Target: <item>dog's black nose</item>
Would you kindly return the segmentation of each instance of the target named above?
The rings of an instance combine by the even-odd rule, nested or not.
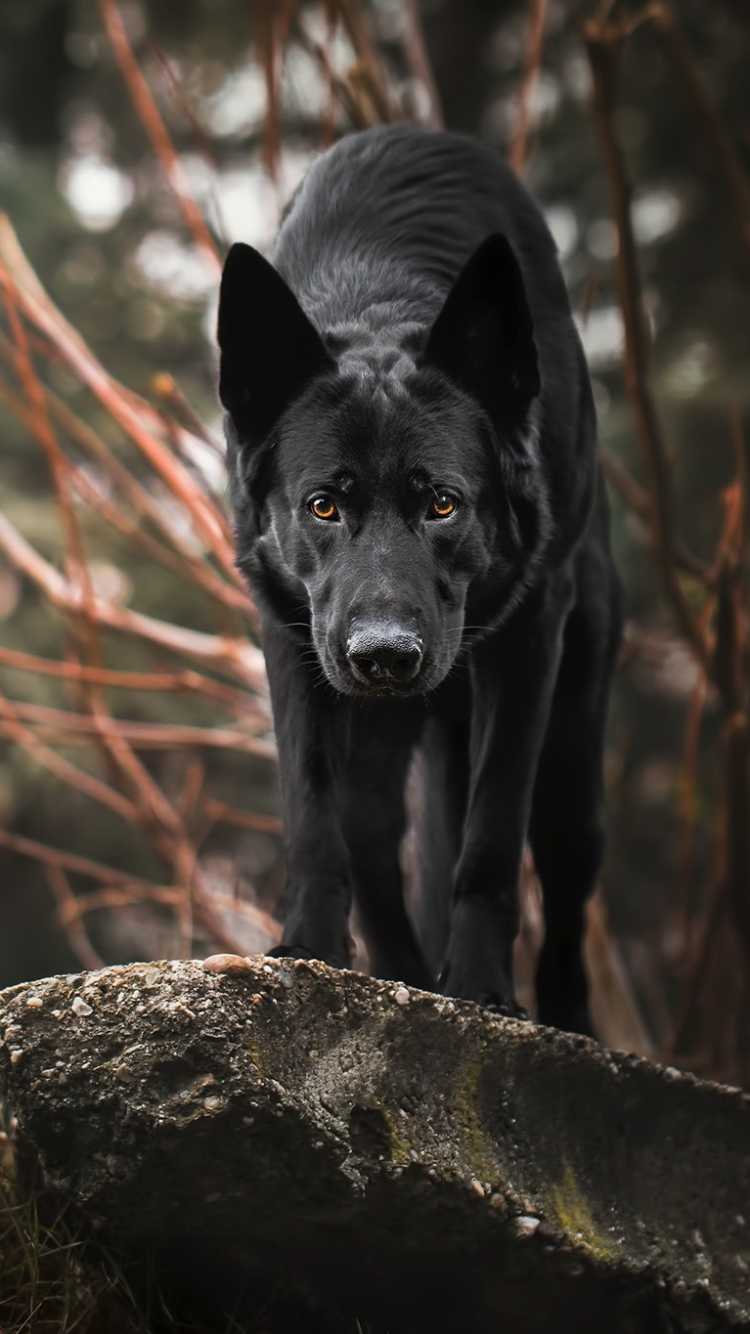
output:
[[[414,680],[420,671],[423,657],[422,643],[418,635],[413,631],[393,623],[356,624],[352,629],[347,644],[347,659],[354,675],[360,681],[369,685],[405,685]]]

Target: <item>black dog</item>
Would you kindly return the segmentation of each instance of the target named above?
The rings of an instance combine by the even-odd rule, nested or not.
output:
[[[240,564],[259,603],[280,755],[288,857],[287,918],[280,955],[315,957],[341,967],[350,963],[349,918],[353,894],[376,975],[443,990],[515,1014],[511,949],[518,929],[518,875],[527,834],[544,890],[546,933],[536,981],[540,1020],[577,1031],[590,1031],[581,947],[584,903],[596,880],[602,856],[602,748],[608,685],[619,632],[618,584],[611,561],[589,379],[551,237],[535,204],[496,153],[464,137],[399,126],[374,130],[346,138],[314,163],[282,221],[271,264],[245,244],[232,247],[223,274],[219,320],[220,395],[227,412],[228,457]],[[419,908],[414,925],[404,906],[399,851],[405,828],[405,784],[415,750],[423,754]]]

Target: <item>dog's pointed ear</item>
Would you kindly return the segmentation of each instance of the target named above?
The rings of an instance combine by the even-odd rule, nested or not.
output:
[[[222,274],[218,319],[218,341],[221,352],[219,390],[220,400],[242,432],[259,441],[266,435],[278,418],[314,375],[334,365],[320,337],[284,280],[267,260],[249,245],[238,243],[231,246]]]
[[[521,417],[541,390],[532,318],[518,261],[506,237],[498,233],[485,240],[470,258],[456,280],[428,336],[425,358],[474,395],[493,417],[504,412]]]

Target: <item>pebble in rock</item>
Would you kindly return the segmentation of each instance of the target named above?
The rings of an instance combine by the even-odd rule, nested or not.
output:
[[[228,953],[220,953],[207,957],[203,962],[203,968],[207,973],[232,975],[243,975],[252,971],[249,961],[241,956]]]

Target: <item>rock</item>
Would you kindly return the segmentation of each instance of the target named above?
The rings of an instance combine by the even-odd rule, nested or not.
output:
[[[470,1004],[398,987],[314,963],[257,958],[238,970],[208,971],[198,962],[139,965],[35,982],[0,994],[0,1076],[25,1146],[35,1149],[47,1179],[125,1256],[168,1257],[189,1285],[210,1272],[228,1277],[262,1275],[279,1290],[316,1302],[388,1334],[496,1334],[601,1334],[707,1334],[750,1328],[750,1099],[738,1092],[602,1049],[590,1041],[490,1014]],[[285,1329],[334,1328],[303,1322]]]

